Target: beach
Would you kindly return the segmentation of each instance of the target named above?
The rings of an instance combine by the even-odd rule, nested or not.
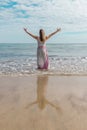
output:
[[[42,75],[30,75],[24,76],[26,75],[19,76],[15,75],[15,76],[8,75],[2,76],[0,76],[0,130],[29,130],[87,130],[87,81],[87,77],[85,76],[75,76],[49,75],[46,74]]]
[[[0,72],[0,130],[87,130],[87,22],[87,0],[68,0],[64,1],[60,0],[59,1],[55,0],[36,0],[0,0],[0,8],[1,12],[0,17]]]

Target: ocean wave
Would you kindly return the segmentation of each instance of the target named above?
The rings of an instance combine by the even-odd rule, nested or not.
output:
[[[58,57],[49,57],[50,63],[50,67],[48,71],[44,70],[43,71],[37,70],[37,63],[36,58],[19,59],[13,59],[15,60],[11,59],[5,60],[0,61],[0,75],[17,74],[22,75],[37,74],[51,74],[66,75],[87,75],[87,57],[60,57],[56,56]]]

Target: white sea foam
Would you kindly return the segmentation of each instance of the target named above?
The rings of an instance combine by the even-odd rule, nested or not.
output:
[[[55,74],[64,75],[62,74],[66,75],[64,74],[68,75],[66,74],[75,75],[75,74],[82,75],[87,75],[87,57],[51,57],[49,58],[50,62],[50,67],[48,71],[41,71],[37,70],[36,58],[35,60],[35,58],[29,59],[24,59],[20,60],[16,59],[11,61],[12,60],[8,60],[6,61],[0,62],[0,72],[1,76],[3,74],[46,74],[44,73],[49,74]]]

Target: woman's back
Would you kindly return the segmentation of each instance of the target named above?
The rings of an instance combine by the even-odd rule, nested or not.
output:
[[[37,41],[38,43],[38,47],[42,47],[46,45],[45,41],[41,41],[39,37],[38,37]]]

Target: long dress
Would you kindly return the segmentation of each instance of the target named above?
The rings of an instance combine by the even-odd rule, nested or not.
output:
[[[37,63],[38,69],[48,69],[49,65],[48,53],[46,47],[46,43],[42,41],[38,38],[37,40],[38,44],[37,51]]]

